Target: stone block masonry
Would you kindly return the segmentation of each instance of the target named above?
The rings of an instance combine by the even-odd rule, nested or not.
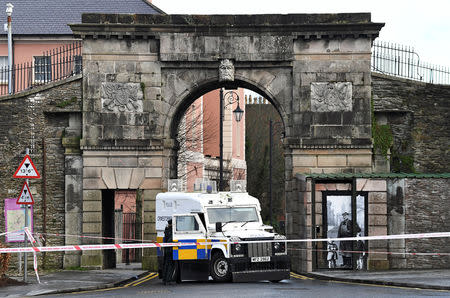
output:
[[[344,173],[349,172],[360,173],[371,172],[372,164],[372,153],[370,149],[357,149],[359,150],[351,149],[315,149],[313,150],[293,150],[293,162],[294,172],[299,173]]]
[[[441,232],[446,232],[450,231],[450,197],[449,193],[450,183],[450,179],[405,179],[404,199],[403,203],[405,223],[405,233],[418,233]],[[437,252],[450,253],[449,238],[437,238],[430,239],[406,240],[405,248],[407,252]],[[406,268],[410,269],[425,268],[450,268],[450,256],[425,257],[406,255]]]
[[[414,170],[420,173],[442,173],[449,172],[450,156],[447,151],[450,146],[450,110],[449,106],[450,96],[450,86],[430,84],[392,77],[374,73],[372,77],[372,87],[375,116],[380,118],[384,117],[391,128],[394,139],[394,143],[391,149],[391,168],[398,172],[410,172]]]

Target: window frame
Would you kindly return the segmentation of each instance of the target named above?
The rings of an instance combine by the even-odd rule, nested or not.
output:
[[[0,79],[0,84],[8,84],[9,80],[8,62],[8,56],[0,56],[0,59],[2,59],[2,58],[6,60],[3,66],[0,63],[0,74],[1,72]]]
[[[53,81],[52,80],[52,69],[51,56],[33,56],[33,64],[34,68],[33,75],[33,82],[36,83],[40,84]],[[39,59],[46,60],[48,60],[43,62],[45,63],[38,62]],[[41,76],[43,76],[43,78],[41,78],[37,79]],[[40,71],[42,69],[45,71]]]
[[[202,234],[206,233],[206,230],[198,215],[199,214],[177,214],[179,215],[174,215],[174,220],[173,230],[174,234],[198,234],[202,233]],[[177,230],[178,218],[181,217],[185,217],[187,216],[194,217],[195,223],[196,223],[198,228],[197,230],[193,230],[181,231]]]

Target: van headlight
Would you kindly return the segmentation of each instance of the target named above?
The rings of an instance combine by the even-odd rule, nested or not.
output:
[[[275,235],[274,240],[279,240],[272,243],[273,253],[278,255],[279,254],[285,254],[286,252],[286,242],[284,241],[282,241],[286,239],[286,237],[282,235]]]
[[[284,253],[286,248],[285,242],[273,242],[273,252],[276,254],[280,253]]]
[[[231,254],[235,257],[243,257],[245,253],[245,244],[237,243],[235,244],[231,244]],[[232,242],[237,242],[242,240],[238,237],[231,237],[230,240]]]

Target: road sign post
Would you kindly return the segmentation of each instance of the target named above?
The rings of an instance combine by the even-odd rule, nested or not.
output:
[[[27,265],[28,263],[27,258],[27,254],[25,251],[24,256],[24,282],[28,282],[27,273]],[[25,228],[28,228],[29,223],[28,218],[28,204],[26,204],[24,209],[25,211]],[[26,233],[24,233],[24,244],[26,248],[28,245],[27,240],[28,242],[28,237]],[[26,184],[28,181],[28,179],[26,179]]]
[[[29,183],[29,179],[34,179],[41,178],[29,155],[29,148],[26,148],[26,154],[24,158],[16,171],[13,176],[15,178],[24,178],[26,179],[19,196],[17,199],[17,204],[21,204],[24,205],[25,219],[25,228],[28,228],[29,224],[28,211],[28,206],[35,204],[30,190]],[[28,265],[27,256],[27,252],[24,252],[24,282],[28,282],[27,273],[27,263]],[[27,248],[28,237],[26,233],[24,233],[24,244]]]

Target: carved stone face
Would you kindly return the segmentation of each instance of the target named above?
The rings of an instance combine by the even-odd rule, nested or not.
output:
[[[231,60],[227,59],[222,59],[224,60],[221,60],[219,68],[219,81],[234,81],[234,66]]]

